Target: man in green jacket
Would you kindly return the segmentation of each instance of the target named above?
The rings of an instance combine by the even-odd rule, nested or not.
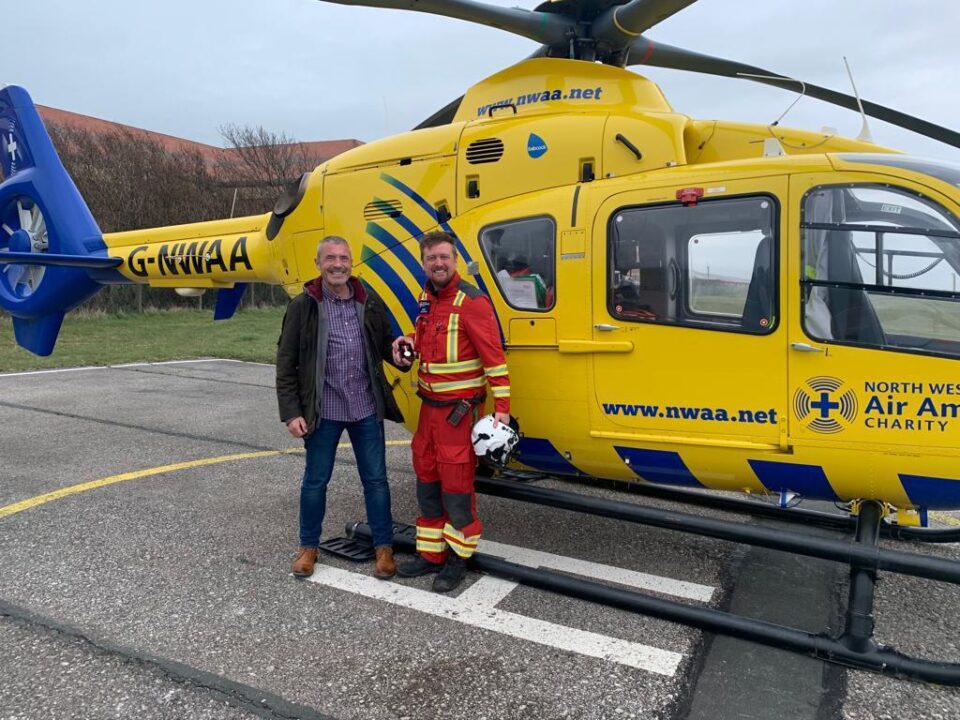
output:
[[[305,284],[304,292],[291,300],[284,317],[277,350],[276,383],[280,417],[293,437],[305,439],[306,463],[300,493],[299,550],[291,570],[296,577],[308,577],[314,572],[326,503],[326,490],[332,474],[339,438],[347,429],[355,455],[376,555],[375,577],[386,580],[396,573],[392,550],[393,527],[385,459],[384,418],[402,423],[403,419],[385,378],[382,365],[383,359],[393,363],[392,344],[394,339],[383,300],[352,276],[352,256],[346,239],[330,235],[319,242],[316,261],[321,276]]]

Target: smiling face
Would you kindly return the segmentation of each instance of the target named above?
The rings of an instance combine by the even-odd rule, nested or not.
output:
[[[352,271],[352,258],[349,246],[344,243],[332,241],[326,241],[319,246],[316,264],[321,273],[323,283],[334,293],[340,295],[346,292],[346,286]]]
[[[440,289],[446,286],[451,280],[456,270],[456,250],[451,242],[441,241],[423,248],[422,255],[423,268],[426,275],[436,289]]]

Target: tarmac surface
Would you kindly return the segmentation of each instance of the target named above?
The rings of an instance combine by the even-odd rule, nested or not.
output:
[[[302,448],[277,421],[272,366],[211,360],[0,376],[0,720],[47,718],[290,718],[373,719],[732,718],[880,719],[960,717],[960,692],[846,669],[797,655],[712,635],[657,619],[552,594],[472,571],[452,598],[429,592],[430,578],[381,582],[371,578],[372,564],[324,555],[315,577],[301,582],[288,573],[295,549]],[[835,564],[482,495],[477,504],[486,528],[479,550],[696,605],[732,610],[815,632],[839,632],[847,590],[846,573]],[[960,663],[960,587],[882,573],[876,599],[877,639],[910,654]],[[343,536],[344,524],[364,519],[354,458],[344,436],[328,498],[324,537]],[[417,513],[406,429],[389,423],[387,457],[396,521],[412,523]],[[743,522],[756,520],[547,479],[535,485]],[[884,544],[901,549],[960,560],[960,547]]]

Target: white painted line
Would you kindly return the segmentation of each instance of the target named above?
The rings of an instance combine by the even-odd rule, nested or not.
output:
[[[110,368],[120,368],[141,367],[186,364],[191,364],[215,362],[245,362],[232,359],[206,358],[198,359],[172,361],[142,362],[111,365]]]
[[[110,369],[106,366],[88,366],[84,367],[56,369],[34,371],[29,371],[6,373],[0,373],[0,378],[47,374],[97,370],[103,370]]]
[[[549,553],[481,539],[478,549],[481,553],[488,554],[529,567],[537,567],[550,568],[586,577],[593,578],[631,587],[704,602],[710,601],[714,592],[714,587],[642,573]]]
[[[457,599],[462,603],[493,608],[519,585],[518,583],[501,578],[483,574],[476,582],[460,593]]]
[[[272,364],[221,358],[206,358],[187,360],[131,363],[106,366],[87,366],[79,367],[5,373],[0,373],[0,378],[22,376],[97,370],[120,369],[138,367],[218,362],[224,362],[271,367],[275,366]]]
[[[360,595],[435,616],[507,635],[558,649],[592,657],[667,676],[674,675],[682,658],[682,654],[548,622],[482,605],[475,601],[483,592],[470,597],[466,591],[458,598],[453,598],[326,566],[317,566],[315,573],[309,578],[311,582]]]

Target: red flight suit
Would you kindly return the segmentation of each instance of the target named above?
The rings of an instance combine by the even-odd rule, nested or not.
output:
[[[420,310],[415,329],[415,349],[419,355],[418,392],[422,400],[417,430],[412,441],[413,464],[417,479],[417,497],[421,515],[417,520],[416,548],[427,561],[443,563],[449,546],[461,558],[470,558],[476,549],[483,528],[475,510],[474,478],[476,459],[471,440],[471,430],[484,395],[485,385],[489,384],[496,412],[509,413],[510,387],[499,327],[490,299],[455,273],[449,283],[437,292],[429,281],[420,296]],[[472,399],[475,404],[455,427],[447,420],[459,399]]]

